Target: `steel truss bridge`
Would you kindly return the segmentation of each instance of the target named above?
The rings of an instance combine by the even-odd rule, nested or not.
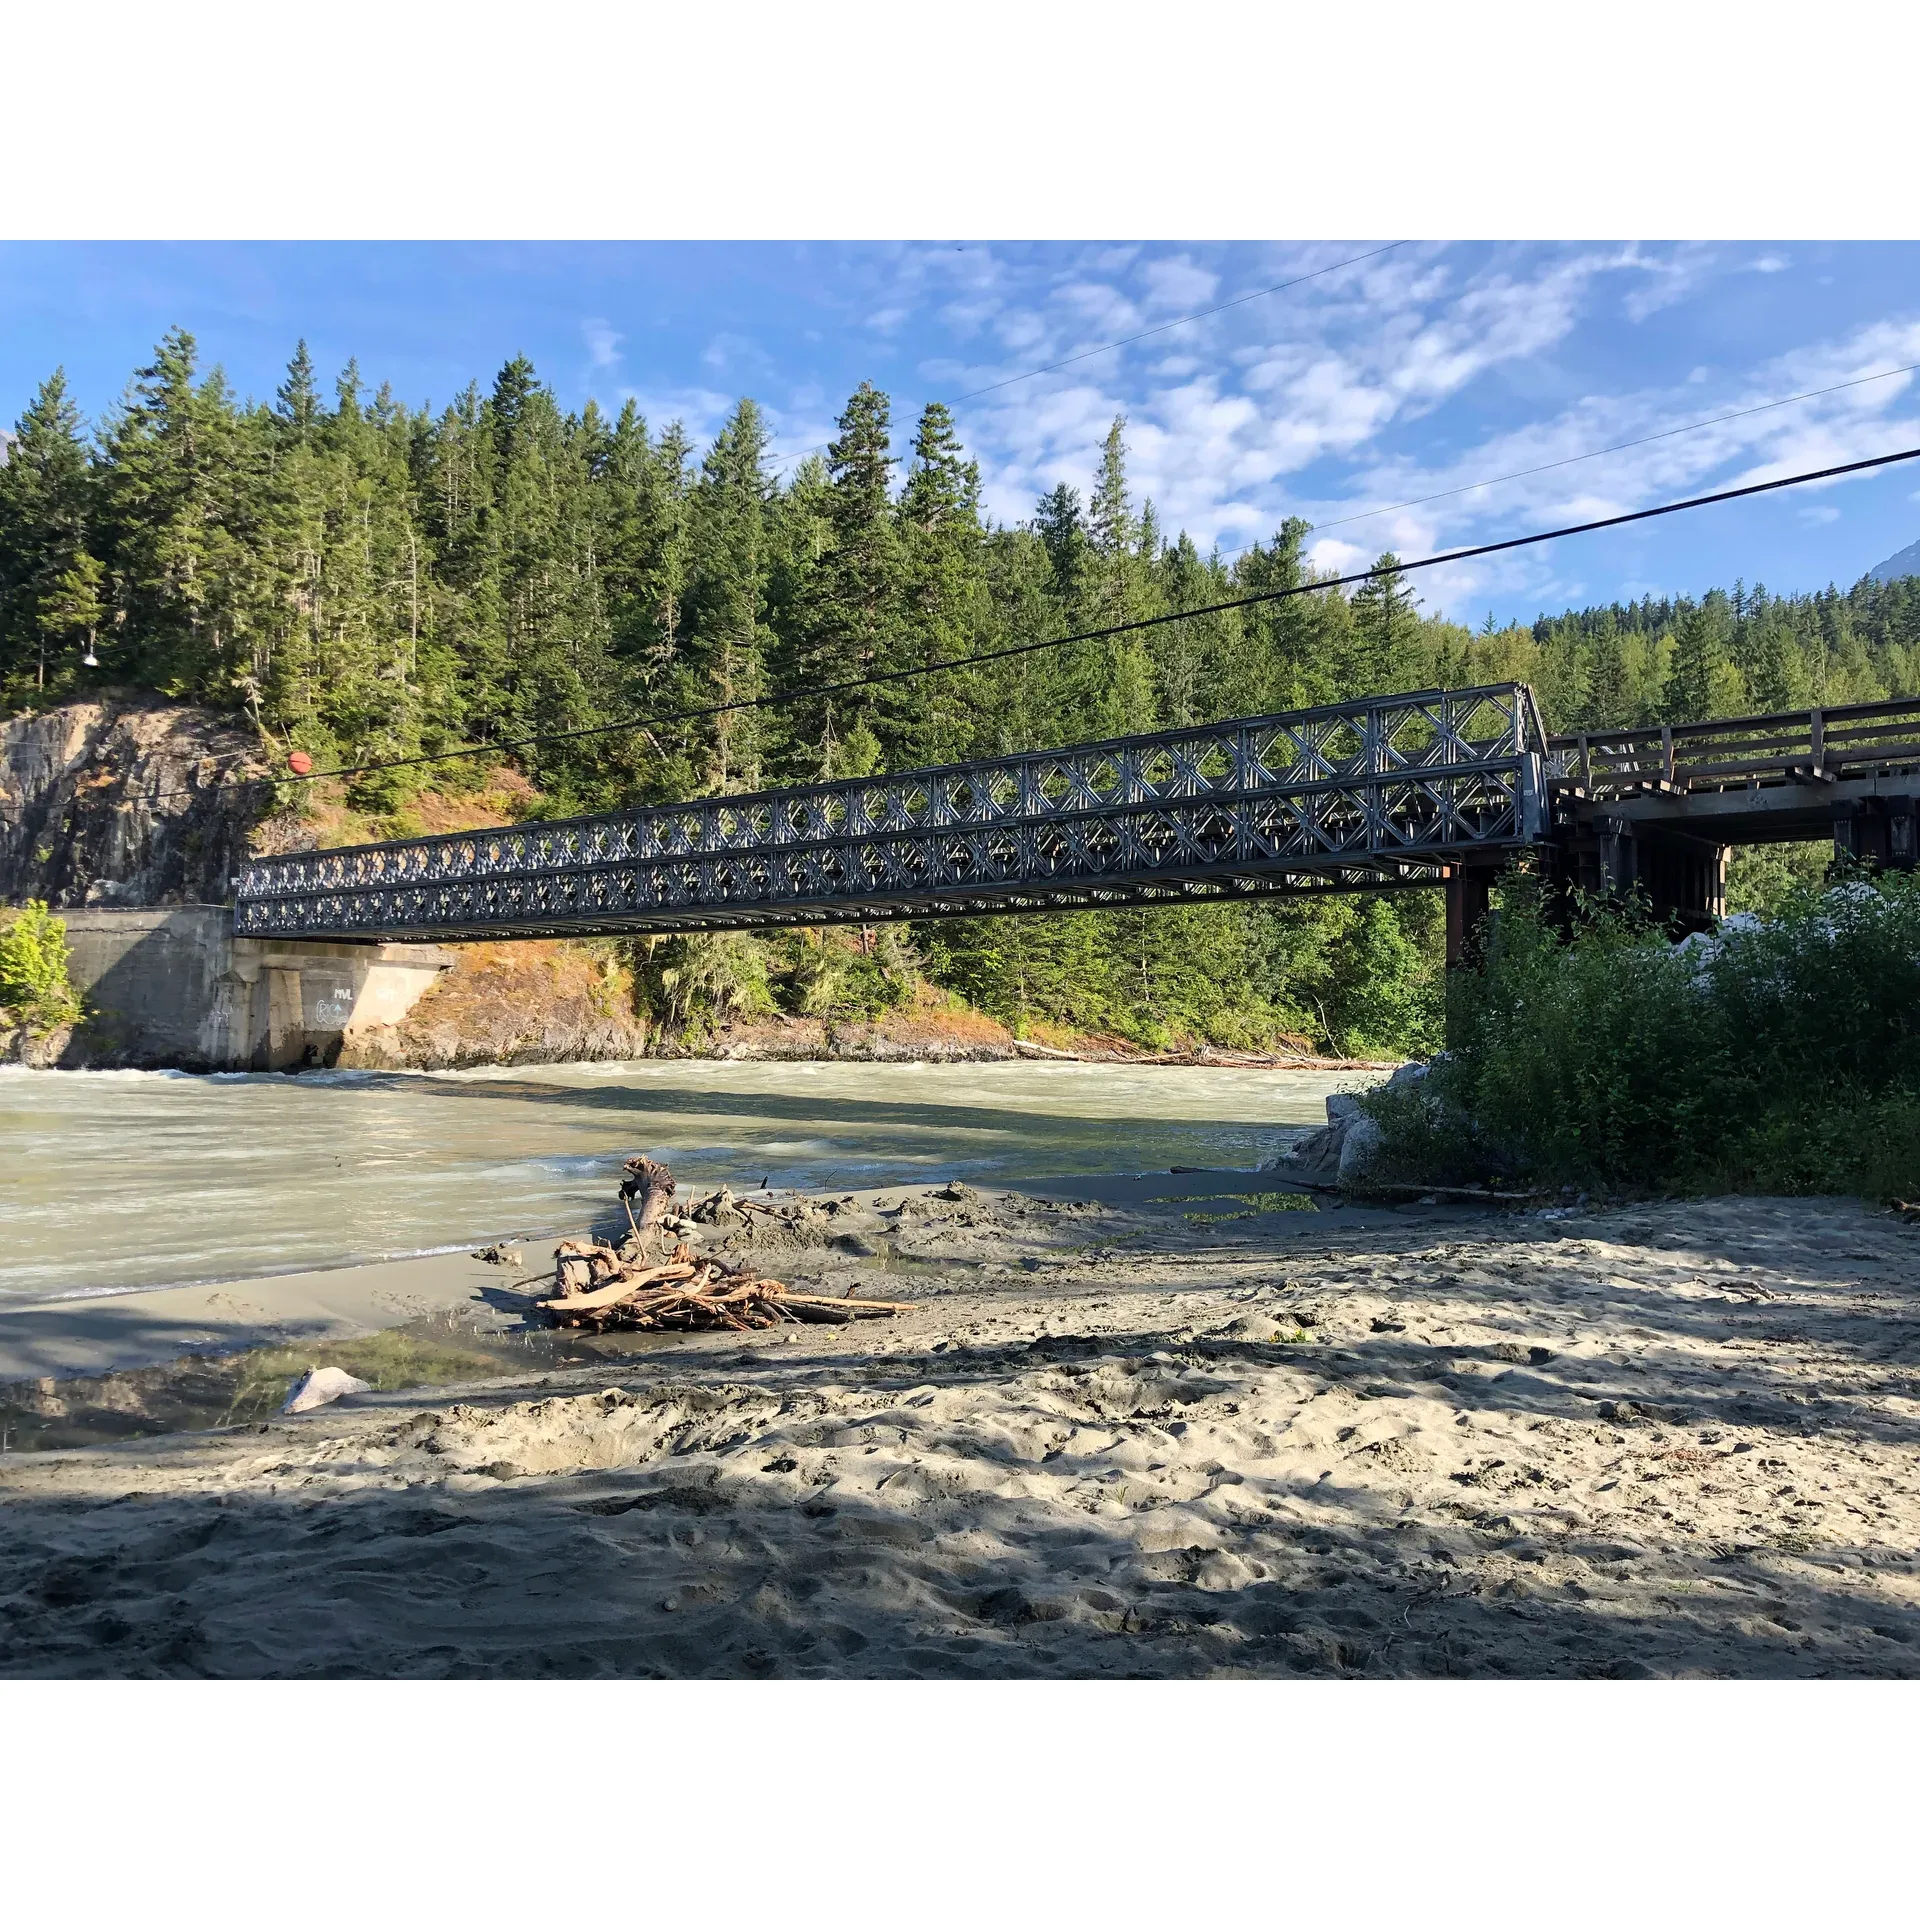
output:
[[[1330,893],[1448,883],[1450,944],[1457,946],[1482,908],[1493,875],[1523,849],[1542,847],[1572,882],[1603,892],[1639,886],[1684,921],[1702,923],[1719,910],[1728,843],[1832,833],[1859,856],[1910,866],[1920,782],[1920,701],[1548,739],[1531,688],[1512,684],[1411,693],[964,764],[579,818],[255,859],[239,875],[235,933],[273,939],[453,941],[774,927]]]

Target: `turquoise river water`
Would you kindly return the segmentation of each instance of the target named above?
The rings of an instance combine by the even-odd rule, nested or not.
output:
[[[1325,1095],[1375,1081],[1377,1074],[1015,1062],[978,1065],[703,1062],[636,1062],[432,1073],[319,1072],[297,1075],[39,1072],[0,1066],[0,1297],[47,1297],[331,1267],[574,1227],[605,1211],[624,1157],[646,1151],[672,1165],[685,1191],[713,1185],[836,1188],[958,1177],[994,1184],[1072,1175],[1256,1166],[1297,1129],[1320,1124]]]

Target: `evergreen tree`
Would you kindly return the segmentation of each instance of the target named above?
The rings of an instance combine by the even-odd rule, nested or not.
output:
[[[1628,724],[1629,696],[1627,664],[1622,635],[1610,611],[1593,635],[1586,677],[1586,691],[1581,721],[1590,729],[1614,728]]]
[[[1663,711],[1668,720],[1678,722],[1702,720],[1713,716],[1715,698],[1727,660],[1725,623],[1710,606],[1687,606],[1674,629],[1674,644]]]
[[[1750,677],[1752,697],[1762,712],[1788,711],[1804,704],[1808,691],[1787,620],[1769,606],[1753,624],[1758,629],[1752,649],[1753,662]]]
[[[46,640],[58,648],[64,641],[76,652],[92,657],[106,610],[102,594],[106,574],[102,564],[83,548],[75,551],[71,565],[49,585],[36,611],[44,642],[36,673],[36,691],[46,686]]]
[[[541,390],[533,363],[523,355],[517,355],[502,366],[496,377],[490,401],[496,451],[503,461],[510,460],[523,415],[534,395]]]
[[[1090,502],[1088,515],[1090,542],[1100,561],[1110,568],[1137,555],[1140,532],[1131,508],[1126,472],[1125,415],[1115,417],[1103,444],[1100,470]]]
[[[830,544],[812,578],[801,616],[804,631],[797,657],[800,696],[911,664],[903,619],[906,572],[890,489],[890,412],[887,397],[865,381],[848,401],[826,461],[830,484],[826,504]],[[816,764],[822,778],[870,771],[905,744],[902,732],[869,690],[816,694],[810,711],[818,716]]]
[[[1077,491],[1063,482],[1039,500],[1033,525],[1052,566],[1054,594],[1074,613],[1080,610],[1089,571],[1090,538],[1080,496]]]
[[[1344,669],[1350,649],[1351,610],[1338,591],[1300,596],[1290,591],[1307,583],[1308,574],[1302,551],[1309,523],[1290,517],[1266,545],[1257,544],[1239,558],[1230,585],[1241,594],[1290,593],[1291,597],[1264,603],[1239,615],[1248,640],[1246,660],[1237,683],[1221,690],[1224,698],[1250,712],[1272,712],[1331,702],[1347,689]]]
[[[1139,532],[1126,481],[1125,416],[1116,416],[1103,443],[1101,465],[1089,505],[1086,524],[1084,577],[1087,589],[1076,608],[1076,624],[1121,625],[1147,612],[1154,584],[1138,550]],[[1158,722],[1155,661],[1145,640],[1138,634],[1121,634],[1083,648],[1076,664],[1084,663],[1075,702],[1094,713],[1097,733],[1109,737],[1149,730]],[[1189,662],[1178,656],[1170,663],[1173,676],[1187,693],[1190,711],[1193,680]],[[1190,551],[1183,569],[1189,580],[1198,569],[1198,551]],[[1177,656],[1195,641],[1181,635],[1170,640]]]
[[[286,380],[276,391],[277,410],[293,439],[304,440],[314,429],[321,410],[317,390],[314,365],[305,340],[301,339],[289,364]]]
[[[1378,557],[1367,579],[1354,593],[1351,601],[1362,681],[1352,692],[1381,692],[1408,689],[1419,676],[1408,671],[1418,655],[1419,635],[1414,593],[1402,582],[1397,555],[1387,551]]]
[[[770,484],[763,466],[769,435],[757,405],[744,399],[723,427],[705,461],[690,503],[684,634],[678,651],[679,683],[687,706],[724,705],[758,698],[769,689],[766,676],[771,635],[764,623],[770,559],[768,517]],[[727,791],[760,784],[764,780],[768,730],[765,719],[755,712],[729,712],[699,724],[686,763],[693,791]]]
[[[907,660],[914,665],[932,665],[971,652],[974,626],[988,611],[981,604],[982,531],[978,511],[980,482],[977,464],[966,458],[947,407],[935,401],[922,410],[898,515],[902,553],[902,591]],[[892,743],[888,757],[893,764],[939,764],[962,755],[971,729],[970,703],[977,696],[971,675],[952,673],[877,689],[878,732]]]
[[[29,683],[36,697],[70,684],[79,655],[71,643],[79,633],[95,640],[104,612],[98,600],[104,571],[88,548],[95,490],[77,412],[61,369],[54,371],[19,420],[0,473],[0,685],[14,691]]]
[[[222,562],[232,558],[228,505],[236,482],[244,483],[231,398],[217,374],[196,386],[197,347],[192,335],[175,328],[161,341],[152,364],[139,370],[107,433],[103,525],[114,586],[114,614],[130,638],[124,662],[141,678],[175,695],[221,695],[228,635],[223,628]]]

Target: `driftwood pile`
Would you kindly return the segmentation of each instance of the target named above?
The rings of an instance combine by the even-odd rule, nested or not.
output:
[[[911,1310],[909,1304],[801,1294],[741,1263],[697,1250],[684,1238],[667,1247],[664,1228],[683,1224],[668,1213],[676,1182],[668,1169],[643,1155],[626,1161],[619,1195],[632,1232],[619,1248],[600,1241],[567,1240],[556,1248],[555,1292],[543,1303],[561,1324],[598,1330],[755,1331],[793,1323],[843,1324],[856,1318],[890,1315]]]

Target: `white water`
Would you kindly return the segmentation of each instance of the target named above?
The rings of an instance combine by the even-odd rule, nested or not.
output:
[[[848,1187],[960,1177],[990,1183],[1186,1167],[1252,1167],[1276,1149],[1282,1130],[1320,1124],[1325,1095],[1374,1081],[1380,1075],[1026,1062],[968,1065],[831,1063],[648,1062],[422,1073],[318,1072],[295,1076],[0,1070],[0,1295],[41,1296],[235,1278],[342,1265],[579,1226],[607,1213],[623,1158],[644,1151],[672,1165],[683,1187]]]

